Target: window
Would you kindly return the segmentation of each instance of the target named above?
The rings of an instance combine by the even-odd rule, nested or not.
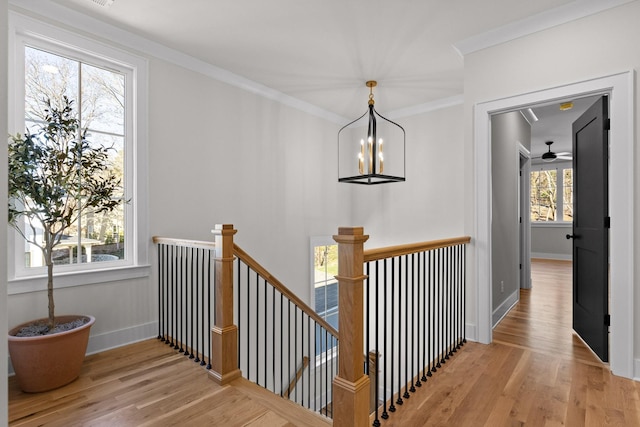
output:
[[[108,148],[110,170],[114,172],[121,183],[117,197],[120,204],[113,212],[99,213],[84,208],[82,200],[78,200],[77,213],[78,217],[70,231],[57,246],[53,256],[54,264],[62,265],[113,261],[126,259],[126,231],[124,210],[125,112],[125,74],[86,63],[48,51],[26,45],[24,49],[25,69],[25,126],[32,132],[43,125],[47,106],[44,100],[49,100],[52,106],[60,107],[65,96],[73,102],[73,116],[79,120],[80,129],[73,139],[79,138],[83,130],[91,144]],[[42,254],[39,248],[25,241],[25,269],[43,266]],[[27,236],[35,232],[36,236],[43,234],[41,228],[30,229],[27,223],[22,228]]]
[[[338,331],[338,281],[334,278],[338,273],[338,247],[331,237],[324,238],[313,238],[311,243],[312,255],[312,306],[317,313]],[[316,327],[316,355],[323,353],[327,350],[328,344],[325,337],[320,331],[319,327]]]
[[[147,238],[143,227],[136,226],[145,217],[146,196],[145,179],[137,179],[136,174],[146,174],[146,83],[146,62],[141,58],[18,14],[10,13],[11,50],[10,80],[13,84],[11,92],[14,102],[10,118],[10,132],[25,134],[25,128],[36,131],[44,121],[45,99],[56,105],[65,96],[73,101],[73,112],[91,143],[109,147],[109,160],[112,169],[121,179],[121,187],[117,198],[128,201],[109,213],[97,213],[83,208],[79,200],[79,218],[57,248],[54,255],[56,286],[75,285],[74,275],[83,275],[81,283],[90,283],[147,275]],[[9,245],[15,249],[10,252],[10,293],[40,289],[36,279],[46,274],[40,249],[28,243],[16,232],[10,234]],[[41,230],[25,227],[25,233],[38,236]],[[109,274],[108,270],[119,270],[118,274]]]
[[[566,168],[559,167],[555,168],[544,168],[530,172],[530,213],[532,222],[572,222],[573,218],[573,170],[569,167]]]
[[[338,283],[334,276],[337,276],[338,260],[337,256],[338,248],[336,243],[331,245],[320,245],[314,247],[314,287],[315,311],[332,326],[337,329],[338,327]]]

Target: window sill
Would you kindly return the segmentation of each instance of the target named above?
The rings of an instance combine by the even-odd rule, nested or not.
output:
[[[101,283],[132,279],[146,277],[150,276],[150,265],[142,265],[138,266],[131,266],[121,267],[99,270],[68,272],[54,274],[54,287],[58,289],[72,287]],[[8,286],[8,294],[11,295],[42,291],[45,291],[47,286],[47,278],[45,275],[20,278],[16,278],[9,281]]]
[[[531,222],[531,227],[536,228],[541,227],[550,228],[571,227],[573,226],[573,222],[548,221],[550,222]]]

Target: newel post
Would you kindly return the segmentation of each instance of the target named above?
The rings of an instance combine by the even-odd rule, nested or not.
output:
[[[241,376],[241,372],[238,368],[238,329],[234,323],[233,303],[234,299],[233,290],[233,237],[236,231],[231,224],[218,224],[213,231],[215,242],[215,282],[214,286],[215,298],[215,314],[214,325],[211,331],[212,361],[212,368],[209,373],[210,377],[219,384],[225,384]]]
[[[370,380],[364,372],[363,309],[363,282],[366,277],[363,273],[363,245],[369,236],[363,235],[363,227],[340,227],[338,235],[332,236],[338,244],[338,274],[337,278],[339,283],[339,366],[338,373],[333,382],[333,427],[364,427],[369,425],[369,387]]]

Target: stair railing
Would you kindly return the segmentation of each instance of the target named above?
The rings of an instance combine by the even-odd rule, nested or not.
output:
[[[432,375],[456,353],[465,342],[465,249],[471,238],[463,237],[363,251],[363,245],[367,238],[361,227],[341,228],[334,238],[338,243],[339,259],[339,279],[340,374],[334,381],[334,426],[379,426],[382,419],[387,419],[402,406],[404,402],[420,389]],[[353,339],[347,339],[344,323],[352,332]],[[349,370],[343,369],[343,363],[348,363]]]
[[[343,227],[334,238],[338,244],[339,319],[340,333],[232,241],[236,231],[231,224],[216,225],[214,243],[154,237],[154,241],[158,246],[158,338],[193,360],[207,366],[211,378],[222,385],[242,376],[305,407],[333,418],[335,426],[363,427],[370,423],[377,426],[417,391],[465,343],[465,249],[471,238],[465,237],[363,251],[367,238],[362,227]]]
[[[213,278],[214,242],[208,242],[158,237],[154,237],[153,242],[157,245],[158,269],[158,339],[197,363],[210,369],[212,360],[210,340],[213,314],[215,307],[215,294],[212,287]]]
[[[330,417],[332,416],[332,381],[338,370],[338,332],[327,322],[254,259],[235,244],[234,253],[236,257],[234,285],[237,314],[239,357],[238,363],[244,377],[257,384],[297,403],[304,407]],[[307,358],[308,368],[303,369]]]

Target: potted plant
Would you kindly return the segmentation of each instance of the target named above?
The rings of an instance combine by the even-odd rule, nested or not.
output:
[[[27,129],[24,136],[19,134],[10,137],[8,150],[9,196],[9,222],[27,242],[41,249],[47,272],[48,317],[23,324],[9,331],[9,351],[18,382],[23,391],[38,392],[53,389],[69,383],[78,377],[86,351],[90,327],[96,320],[91,316],[72,315],[56,317],[53,291],[54,249],[72,229],[83,209],[90,209],[96,213],[113,211],[123,200],[116,195],[121,188],[120,179],[113,173],[109,160],[110,148],[87,141],[87,130],[80,131],[72,100],[62,96],[58,106],[45,99],[45,120],[33,134]],[[23,336],[25,328],[32,331]]]

